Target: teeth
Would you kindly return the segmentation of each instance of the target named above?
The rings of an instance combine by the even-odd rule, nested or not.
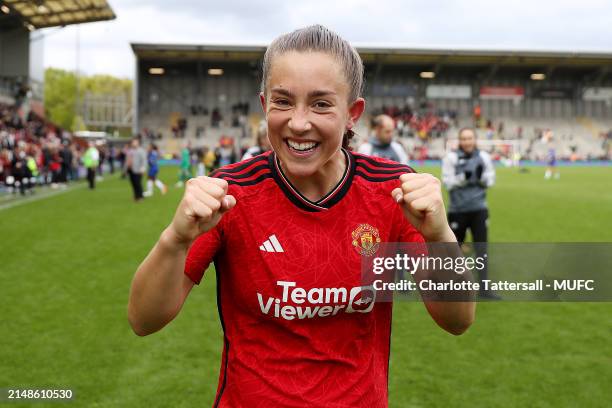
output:
[[[309,142],[299,143],[289,140],[287,140],[288,143],[290,147],[296,150],[302,151],[306,151],[311,149],[315,147],[317,143],[313,142]]]

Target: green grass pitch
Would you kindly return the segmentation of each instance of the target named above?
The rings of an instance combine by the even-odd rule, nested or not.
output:
[[[208,272],[201,286],[194,289],[178,318],[159,333],[142,339],[132,334],[125,315],[129,285],[136,268],[170,220],[182,191],[173,187],[167,196],[156,196],[134,205],[127,180],[107,176],[94,192],[79,188],[47,198],[0,210],[0,387],[45,387],[74,389],[75,398],[67,407],[187,407],[212,405],[218,379],[222,338],[216,305],[214,273]],[[479,303],[475,325],[462,337],[450,336],[436,326],[420,303],[400,302],[395,305],[393,327],[390,385],[390,407],[604,407],[612,402],[612,304]],[[492,242],[532,242],[585,241],[612,242],[612,167],[592,168],[561,168],[561,180],[543,181],[543,168],[534,168],[522,175],[515,169],[499,169],[497,184],[488,194],[491,211],[490,233]],[[162,179],[171,184],[176,181],[176,168],[163,168]],[[438,174],[439,169],[420,169]]]

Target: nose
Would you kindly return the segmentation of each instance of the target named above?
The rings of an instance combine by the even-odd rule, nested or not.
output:
[[[288,126],[290,130],[296,134],[302,134],[307,132],[311,130],[312,126],[308,118],[308,114],[306,110],[302,109],[295,109],[289,121]]]

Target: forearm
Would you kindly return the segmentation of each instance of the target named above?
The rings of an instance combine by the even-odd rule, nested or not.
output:
[[[475,302],[456,302],[434,301],[426,301],[424,303],[429,313],[434,320],[441,328],[454,335],[462,335],[471,325],[475,318],[475,312],[476,306]]]
[[[188,245],[178,242],[168,227],[161,235],[159,240],[139,267],[134,277],[131,288],[128,309],[128,319],[134,331],[139,335],[147,335],[160,329],[175,317],[181,307],[184,300],[184,266],[187,253]]]
[[[447,221],[440,186],[440,181],[431,175],[413,173],[400,175],[401,186],[393,190],[391,194],[402,207],[404,215],[409,223],[420,232],[426,241],[427,251],[423,253],[419,244],[417,256],[424,256],[424,262],[421,269],[416,271],[413,277],[420,289],[422,280],[428,280],[432,283],[447,283],[459,281],[461,288],[470,287],[467,281],[471,281],[471,274],[468,270],[460,270],[461,265],[455,261],[463,257],[462,253],[456,238]],[[436,290],[431,292],[423,290],[421,294],[431,316],[441,327],[453,334],[460,334],[466,330],[473,321],[475,306],[472,301],[474,294],[470,290],[462,291]],[[441,286],[444,290],[448,285],[435,285],[434,290]],[[452,265],[447,266],[447,258],[453,260]]]
[[[440,327],[452,334],[459,335],[466,331],[474,321],[476,304],[473,300],[475,296],[475,292],[468,290],[454,290],[452,291],[437,291],[423,296],[424,303],[429,313]],[[438,242],[430,242],[428,246],[428,257],[445,259],[450,258],[456,259],[464,256],[450,228],[448,234]],[[472,273],[468,270],[458,274],[455,270],[439,269],[421,271],[414,276],[416,280],[428,279],[437,282],[465,282],[472,281]]]

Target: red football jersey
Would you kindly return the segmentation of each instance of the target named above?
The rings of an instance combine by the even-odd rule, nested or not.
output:
[[[349,164],[342,179],[330,193],[314,203],[300,194],[285,177],[274,153],[269,152],[243,162],[221,168],[210,175],[228,180],[230,194],[236,196],[236,206],[224,216],[216,227],[195,240],[187,255],[185,273],[197,284],[213,259],[217,276],[217,301],[224,334],[224,347],[215,407],[387,407],[392,303],[375,303],[370,293],[363,293],[361,283],[361,256],[373,256],[381,242],[424,242],[422,235],[408,222],[390,192],[400,184],[399,175],[414,170],[404,165],[343,150]]]

